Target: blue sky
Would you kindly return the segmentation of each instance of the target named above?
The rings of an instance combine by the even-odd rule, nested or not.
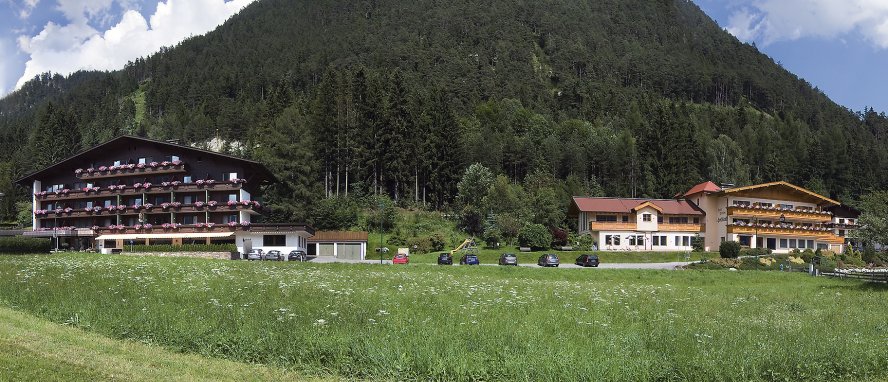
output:
[[[190,36],[207,33],[253,0],[0,0],[0,95],[4,95],[38,73],[49,71],[67,74],[79,69],[113,70],[122,68],[126,62],[152,53],[162,46],[172,45]],[[888,111],[888,19],[888,0],[693,0],[722,27],[743,41],[755,43],[758,48],[788,69],[822,90],[835,101],[854,110],[872,107],[878,111]]]

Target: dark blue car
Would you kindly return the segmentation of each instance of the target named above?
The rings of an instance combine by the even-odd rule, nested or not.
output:
[[[478,265],[481,263],[480,262],[477,255],[473,254],[466,254],[461,257],[460,261],[460,265]]]

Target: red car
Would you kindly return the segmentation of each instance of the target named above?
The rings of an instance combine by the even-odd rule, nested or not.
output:
[[[397,254],[392,260],[393,264],[408,264],[409,262],[409,258],[407,255],[401,254]]]

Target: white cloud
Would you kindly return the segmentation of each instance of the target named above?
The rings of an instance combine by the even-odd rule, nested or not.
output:
[[[7,72],[8,68],[7,66],[8,61],[5,59],[0,59],[0,98],[7,93],[10,86],[12,78],[9,78],[9,74]],[[10,48],[6,46],[6,41],[0,38],[0,52],[3,56],[7,56],[9,53],[8,49]]]
[[[111,0],[59,0],[60,8],[71,23],[62,25],[49,22],[37,36],[19,36],[19,48],[30,56],[26,64],[24,73],[16,84],[17,88],[40,73],[51,72],[67,75],[81,69],[94,70],[113,70],[122,68],[127,62],[150,54],[165,46],[173,45],[191,36],[200,35],[210,31],[254,0],[169,0],[158,2],[156,12],[147,20],[136,10],[127,10],[118,23],[102,33],[87,24],[88,19],[99,17],[109,9]]]
[[[39,0],[24,0],[21,5],[19,9],[18,14],[19,18],[23,19],[27,19],[30,15],[39,2]]]
[[[810,37],[827,39],[838,38],[851,33],[858,33],[878,47],[888,48],[888,0],[753,0],[735,10],[730,18],[727,30],[743,41],[758,41],[767,45],[775,42]]]

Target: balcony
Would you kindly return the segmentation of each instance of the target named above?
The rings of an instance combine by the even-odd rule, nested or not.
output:
[[[728,216],[740,218],[763,219],[772,219],[776,221],[782,217],[786,220],[824,223],[831,222],[833,217],[832,214],[826,211],[820,211],[797,209],[781,209],[776,207],[734,206],[730,206],[727,210]]]
[[[132,165],[110,166],[111,167],[101,166],[97,169],[79,169],[75,171],[75,176],[81,179],[88,180],[150,175],[159,175],[185,173],[186,171],[184,163],[179,162],[175,163],[169,162],[163,162],[161,163],[153,162],[149,164]]]
[[[95,234],[99,235],[108,234],[172,234],[195,233],[221,233],[234,232],[239,230],[245,231],[250,229],[250,225],[240,225],[216,224],[209,226],[202,224],[185,225],[179,224],[175,226],[169,225],[149,225],[147,229],[143,226],[136,227],[130,226],[115,226],[114,228],[106,227],[94,227]]]
[[[637,231],[637,224],[635,223],[608,222],[589,222],[589,231]]]
[[[705,232],[705,224],[695,224],[691,223],[683,224],[679,224],[659,223],[658,226],[658,231],[665,232]]]
[[[68,208],[49,211],[43,210],[35,212],[35,216],[40,219],[72,218],[125,215],[137,215],[143,212],[147,214],[157,214],[207,212],[211,213],[218,212],[235,212],[244,210],[253,211],[261,209],[261,203],[252,201],[242,201],[232,205],[225,203],[219,203],[215,206],[204,203],[183,205],[177,205],[170,203],[164,203],[164,206],[151,205],[150,207],[144,206],[137,207],[133,206],[117,206],[113,207],[96,209],[74,209]]]
[[[240,190],[245,181],[241,180],[234,181],[214,182],[205,181],[199,184],[197,183],[181,184],[180,182],[166,182],[156,185],[148,183],[143,184],[139,187],[127,186],[110,186],[106,188],[101,188],[95,187],[90,189],[76,190],[62,190],[58,192],[44,192],[36,193],[35,196],[39,201],[52,201],[75,200],[105,198],[115,196],[133,196],[147,194],[161,194],[181,192],[226,191],[231,191]]]
[[[750,234],[757,235],[778,236],[815,238],[822,241],[830,243],[839,244],[844,243],[844,239],[836,235],[831,228],[823,227],[807,227],[788,224],[784,225],[775,224],[741,225],[732,224],[727,226],[727,232],[737,234]]]

